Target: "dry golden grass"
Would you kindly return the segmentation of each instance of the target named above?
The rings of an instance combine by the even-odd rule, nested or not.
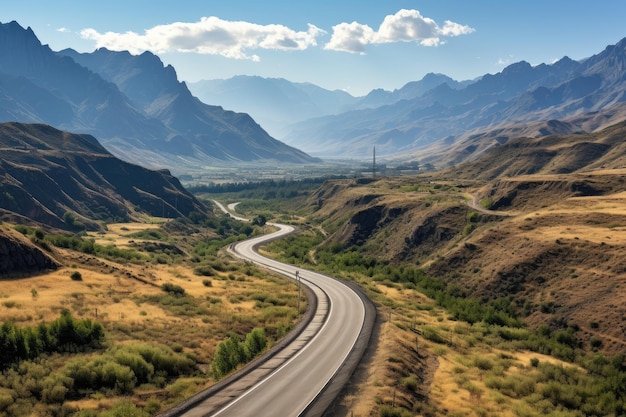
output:
[[[89,232],[88,235],[95,240],[95,243],[103,245],[113,245],[120,248],[126,248],[130,247],[129,241],[136,241],[142,239],[129,238],[125,236],[129,234],[146,230],[150,230],[159,229],[164,222],[144,223],[122,223],[108,224],[107,229],[104,233],[100,232]]]
[[[507,178],[502,181],[513,190],[519,185],[516,204],[506,209],[507,217],[497,217],[497,213],[490,213],[492,221],[479,223],[473,232],[428,248],[431,252],[411,259],[405,244],[429,210],[436,216],[436,211],[447,204],[460,204],[463,195],[453,190],[420,192],[426,184],[420,179],[385,179],[359,186],[340,181],[324,188],[323,204],[314,216],[331,232],[329,237],[343,244],[351,235],[337,236],[345,230],[354,213],[375,206],[403,209],[397,218],[374,218],[371,232],[360,245],[373,250],[364,254],[384,259],[396,259],[400,262],[416,259],[419,266],[427,269],[437,264],[430,272],[439,276],[454,275],[461,286],[476,291],[476,296],[499,297],[511,294],[534,304],[534,310],[525,320],[531,328],[555,318],[581,326],[576,335],[588,350],[591,337],[602,339],[602,351],[608,354],[623,352],[626,345],[624,321],[626,314],[626,293],[623,254],[626,249],[626,193],[621,183],[626,170],[608,170],[574,175],[542,175]],[[369,293],[379,304],[379,312],[386,322],[391,308],[392,320],[382,325],[377,349],[367,373],[362,376],[358,388],[347,394],[342,403],[349,416],[378,416],[377,407],[381,404],[391,405],[393,401],[416,415],[496,415],[510,416],[527,413],[528,403],[488,386],[495,380],[503,379],[524,381],[537,371],[530,364],[532,359],[565,367],[574,366],[554,358],[529,351],[506,350],[485,339],[475,327],[449,320],[446,313],[415,292],[392,284],[388,286],[365,279],[362,284],[366,288],[377,288]],[[435,328],[446,342],[441,344],[419,338],[417,354],[410,349],[415,335],[410,329],[414,326]],[[401,388],[406,373],[433,375],[421,381],[417,394]],[[572,197],[579,181],[589,180],[601,195]],[[559,309],[554,313],[543,313],[539,307],[551,302]],[[467,187],[468,194],[477,193],[482,184]],[[445,224],[450,219],[433,217],[437,225]],[[494,364],[491,370],[483,370],[477,364]],[[427,199],[431,205],[414,210]]]
[[[371,284],[367,287],[375,290],[369,294],[380,304],[392,304],[394,308],[378,307],[382,322],[376,350],[367,369],[355,386],[342,400],[341,407],[343,414],[357,417],[378,416],[378,407],[382,405],[401,407],[416,416],[473,416],[492,415],[511,417],[518,415],[515,410],[527,407],[522,399],[506,395],[488,386],[490,378],[522,380],[532,374],[531,359],[566,367],[576,366],[552,357],[534,352],[493,346],[488,340],[483,340],[481,326],[450,320],[447,313],[421,294],[409,289],[381,284]],[[414,333],[413,328],[420,330],[425,328],[434,329],[441,336],[443,343],[434,342]],[[411,375],[417,376],[417,387],[413,387],[406,379]]]
[[[244,335],[254,327],[267,327],[270,339],[280,333],[278,329],[291,328],[296,318],[297,288],[294,283],[254,268],[246,267],[233,259],[222,258],[229,271],[207,277],[194,275],[194,265],[185,259],[172,264],[116,262],[64,249],[54,248],[54,256],[65,265],[56,271],[25,278],[0,281],[0,322],[12,321],[22,326],[32,326],[42,322],[49,322],[59,317],[61,310],[67,309],[78,319],[89,318],[103,324],[109,345],[146,342],[166,345],[194,355],[206,371],[217,346],[231,332]],[[127,234],[160,227],[158,224],[126,224],[109,225],[106,235],[96,235],[97,241],[124,248],[128,243]],[[191,310],[186,312],[158,301],[167,294],[160,288],[163,283],[171,283],[183,288],[192,301]],[[268,294],[281,299],[284,304],[279,315],[269,310],[267,305],[259,305],[254,298],[255,294]],[[85,399],[74,403],[82,408],[106,407],[120,398],[98,398]],[[188,395],[215,382],[208,374],[204,379],[190,383]],[[139,387],[132,400],[140,403],[145,394]],[[70,276],[75,272],[81,273],[82,280],[72,280]]]

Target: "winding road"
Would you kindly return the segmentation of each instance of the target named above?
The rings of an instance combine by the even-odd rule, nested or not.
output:
[[[294,279],[297,273],[302,284],[307,286],[317,299],[315,311],[305,327],[282,348],[245,370],[241,376],[235,375],[221,388],[194,400],[171,415],[191,417],[217,416],[256,417],[319,416],[323,413],[352,373],[368,344],[376,310],[367,299],[350,285],[325,275],[305,270],[261,256],[256,250],[259,245],[285,236],[295,230],[289,225],[271,224],[279,229],[275,232],[234,244],[229,249],[235,256]],[[219,202],[218,207],[227,212]]]

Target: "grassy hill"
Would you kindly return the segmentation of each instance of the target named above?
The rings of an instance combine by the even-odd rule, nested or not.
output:
[[[206,208],[181,186],[180,182],[166,170],[154,171],[122,161],[109,153],[92,136],[72,134],[58,130],[46,125],[11,123],[2,123],[0,129],[0,208],[50,226],[72,230],[79,229],[98,229],[98,221],[124,221],[146,215],[169,217],[188,216],[191,212],[205,213]]]
[[[324,246],[335,246],[396,265],[412,264],[460,288],[464,293],[477,299],[494,300],[508,297],[524,321],[534,327],[548,323],[577,323],[582,341],[595,337],[601,338],[603,351],[616,354],[626,348],[623,320],[626,308],[619,300],[626,296],[620,283],[626,278],[626,264],[624,260],[626,220],[625,148],[623,139],[626,125],[618,124],[596,134],[553,136],[537,139],[517,139],[499,147],[478,160],[443,171],[421,176],[326,182],[309,201],[313,221],[318,222],[326,233]]]

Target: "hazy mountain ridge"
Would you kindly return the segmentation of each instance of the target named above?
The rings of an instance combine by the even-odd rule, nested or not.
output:
[[[338,90],[330,91],[309,83],[296,83],[280,78],[264,78],[256,76],[245,76],[241,75],[227,79],[203,80],[189,84],[190,90],[205,103],[218,103],[225,108],[249,113],[274,135],[281,135],[289,124],[319,116],[340,113],[350,108],[358,99],[343,91]]]
[[[77,54],[67,50],[62,53],[54,53],[47,45],[42,45],[31,29],[24,29],[16,22],[0,25],[0,121],[16,121],[51,124],[64,130],[92,134],[104,143],[106,147],[124,159],[155,167],[185,168],[185,165],[205,165],[210,162],[275,160],[285,162],[315,162],[315,159],[271,137],[247,115],[224,111],[221,107],[206,105],[191,95],[184,83],[178,82],[173,67],[164,67],[159,58],[149,53],[136,57],[124,52],[96,51],[91,59],[89,54]],[[90,70],[75,61],[81,59],[92,64]]]
[[[2,123],[0,127],[0,150],[2,154],[0,165],[0,208],[50,226],[61,228],[72,228],[65,217],[68,212],[87,228],[97,228],[96,220],[128,220],[140,213],[156,216],[173,217],[187,216],[192,212],[206,212],[204,205],[184,189],[178,180],[166,171],[153,171],[118,159],[103,148],[92,136],[67,133],[42,124]]]
[[[360,109],[370,109],[395,103],[401,100],[413,99],[442,84],[446,84],[455,90],[472,82],[458,82],[442,74],[428,73],[422,80],[410,82],[401,88],[393,91],[376,89],[362,97],[355,97],[342,90],[328,90],[310,83],[298,83],[279,78],[265,78],[257,76],[237,76],[227,79],[203,80],[189,84],[189,88],[204,102],[221,103],[224,107],[248,113],[279,138],[290,132],[290,126],[296,123],[329,115],[335,115]]]
[[[283,137],[287,143],[319,156],[357,156],[368,157],[374,145],[379,155],[390,155],[425,150],[432,144],[444,139],[450,145],[469,131],[481,130],[485,131],[514,124],[578,117],[586,113],[605,111],[625,101],[626,85],[626,39],[615,45],[607,47],[604,51],[580,62],[565,57],[551,65],[544,64],[533,66],[524,61],[513,64],[496,74],[488,74],[473,82],[456,89],[445,83],[439,85],[412,99],[398,101],[386,106],[309,120],[295,124],[291,133]]]

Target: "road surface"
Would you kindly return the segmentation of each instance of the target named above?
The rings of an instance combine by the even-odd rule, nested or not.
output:
[[[341,368],[348,357],[354,367],[360,356],[355,361],[353,351],[356,345],[363,351],[368,342],[371,329],[363,331],[366,322],[373,323],[372,309],[364,298],[349,286],[333,278],[263,257],[256,252],[256,247],[265,242],[285,236],[295,230],[291,225],[271,224],[278,228],[276,232],[244,241],[231,246],[230,250],[236,256],[292,278],[298,273],[302,284],[308,286],[317,298],[317,309],[312,320],[296,339],[253,370],[204,400],[195,402],[193,407],[174,415],[190,417],[211,416],[261,417],[266,416],[278,417],[320,415],[324,410],[319,403],[328,402],[328,395],[321,402],[318,396],[325,391],[331,380],[346,380],[346,375],[338,377],[339,373],[352,372],[353,368],[346,370]],[[226,211],[222,205],[218,204],[221,209]]]

